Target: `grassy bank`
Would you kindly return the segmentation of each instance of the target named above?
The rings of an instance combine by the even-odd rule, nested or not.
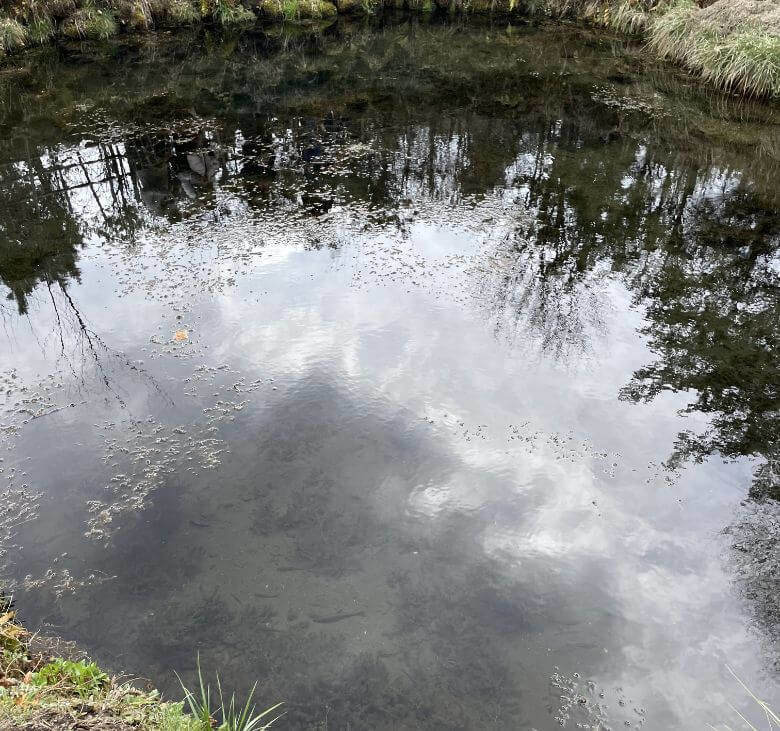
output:
[[[566,18],[587,22],[646,39],[649,54],[677,63],[699,75],[708,84],[746,96],[780,97],[780,2],[776,0],[701,0],[702,8],[691,0],[6,0],[0,14],[0,56],[61,37],[67,39],[106,39],[120,33],[203,22],[224,25],[251,24],[258,20],[289,22],[334,19],[338,14],[371,15],[387,7],[420,11],[459,14],[479,13]]]
[[[14,612],[7,606],[0,613],[0,730],[13,728],[28,731],[44,729],[86,729],[120,731],[143,729],[163,731],[259,731],[269,728],[280,714],[278,705],[261,712],[254,710],[251,693],[244,703],[237,702],[235,696],[226,697],[217,677],[217,690],[213,693],[198,669],[199,687],[192,693],[182,686],[184,700],[177,702],[164,701],[156,690],[141,691],[131,683],[112,677],[67,644],[30,635],[15,619]]]

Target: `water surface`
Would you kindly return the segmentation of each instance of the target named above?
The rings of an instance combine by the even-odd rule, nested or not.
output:
[[[703,94],[673,70],[646,67],[641,48],[561,27],[463,26],[399,21],[243,34],[160,35],[111,46],[67,46],[21,58],[0,75],[0,280],[3,288],[2,445],[4,576],[28,625],[78,643],[109,668],[139,674],[175,694],[174,669],[191,679],[197,655],[236,689],[257,685],[264,702],[287,701],[284,729],[695,728],[738,721],[728,703],[759,719],[726,666],[730,664],[757,693],[780,706],[778,442],[780,223],[778,196],[780,131],[774,109]]]

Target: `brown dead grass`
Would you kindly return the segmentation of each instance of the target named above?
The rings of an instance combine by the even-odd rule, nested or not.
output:
[[[721,36],[726,36],[735,32],[746,26],[752,26],[762,29],[766,32],[780,37],[780,3],[775,0],[720,0],[699,11],[696,16],[702,27]]]
[[[137,731],[137,727],[120,719],[102,714],[87,714],[77,718],[65,711],[52,709],[41,711],[22,723],[15,722],[0,724],[0,731],[10,731],[14,729],[18,731],[58,731]]]
[[[661,57],[674,61],[697,73],[710,84],[747,96],[766,97],[780,97],[780,6],[776,0],[720,0],[705,8],[700,8],[690,0],[679,0],[675,4],[654,14],[647,31],[649,47]]]

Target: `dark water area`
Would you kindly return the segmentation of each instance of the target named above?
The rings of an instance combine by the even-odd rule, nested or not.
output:
[[[391,22],[243,33],[162,34],[109,46],[65,46],[17,58],[0,70],[0,385],[1,573],[29,627],[75,641],[109,669],[140,675],[176,696],[174,670],[191,679],[197,656],[231,688],[257,687],[262,703],[287,702],[281,729],[367,729],[740,728],[733,705],[758,725],[762,716],[727,667],[776,709],[780,704],[780,185],[780,127],[776,108],[703,94],[681,73],[649,65],[640,46],[565,27],[460,26],[401,19]]]

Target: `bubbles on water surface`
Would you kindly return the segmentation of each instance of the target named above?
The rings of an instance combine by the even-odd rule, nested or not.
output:
[[[554,720],[560,727],[596,731],[614,731],[630,727],[643,729],[646,719],[646,710],[627,697],[622,688],[604,687],[592,680],[584,680],[578,672],[567,674],[557,668],[550,678],[550,693],[556,700]]]

